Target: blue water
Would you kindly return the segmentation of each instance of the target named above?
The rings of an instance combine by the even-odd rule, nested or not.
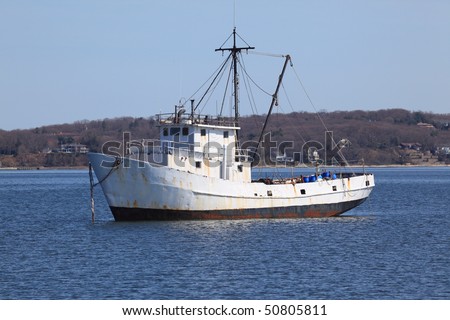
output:
[[[359,207],[338,218],[281,220],[149,222],[121,223],[114,222],[100,189],[96,187],[96,224],[91,224],[88,171],[0,171],[0,299],[450,299],[450,214],[449,210],[450,168],[396,168],[390,169],[374,169],[377,185],[369,200]]]

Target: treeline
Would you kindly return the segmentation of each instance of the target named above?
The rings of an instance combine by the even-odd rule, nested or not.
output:
[[[295,141],[297,146],[304,142],[313,140],[323,143],[325,139],[324,130],[332,130],[336,142],[345,137],[352,144],[345,151],[346,159],[364,159],[365,163],[377,165],[388,164],[404,164],[403,153],[398,146],[403,143],[415,143],[421,145],[420,152],[437,155],[441,147],[450,147],[450,132],[449,128],[450,114],[439,114],[420,112],[413,112],[402,109],[388,109],[375,111],[347,111],[323,112],[318,114],[305,112],[286,114],[276,114],[271,117],[268,127],[274,137],[279,141]],[[246,119],[249,130],[244,130],[246,139],[251,139],[255,137],[256,125],[261,123],[260,117],[250,117]],[[427,124],[431,127],[420,126],[420,124]]]
[[[6,167],[45,167],[86,166],[88,162],[86,154],[74,153],[65,153],[61,152],[61,146],[68,144],[79,144],[84,145],[91,151],[100,151],[103,144],[108,141],[121,141],[124,132],[131,132],[134,137],[145,138],[158,136],[158,129],[154,120],[150,118],[141,118],[121,117],[123,118],[108,119],[89,121],[79,121],[69,124],[51,125],[25,130],[0,131],[0,158],[1,166]]]
[[[39,153],[46,152],[57,149],[63,144],[77,143],[86,145],[92,150],[96,151],[100,150],[102,144],[109,140],[116,140],[121,137],[123,132],[131,132],[138,136],[155,136],[157,132],[156,124],[154,120],[150,118],[138,118],[124,117],[122,118],[109,119],[90,121],[78,121],[71,124],[65,124],[45,126],[33,129],[24,130],[0,131],[0,155],[17,155],[27,153]]]
[[[311,140],[324,142],[324,130],[333,131],[335,139],[347,138],[351,144],[345,151],[347,158],[364,159],[367,164],[395,164],[400,162],[401,155],[399,149],[400,143],[420,143],[421,151],[435,154],[443,147],[450,147],[450,114],[439,114],[420,112],[413,112],[402,109],[388,109],[375,111],[344,111],[313,113],[304,112],[285,114],[272,114],[266,131],[270,131],[272,139],[280,143],[284,141],[293,141],[297,146]],[[132,140],[149,139],[158,139],[158,129],[156,121],[152,118],[138,118],[124,117],[120,118],[89,121],[79,121],[69,124],[51,125],[25,130],[0,131],[0,159],[2,167],[43,166],[83,166],[88,164],[86,154],[63,154],[57,151],[65,144],[83,144],[91,151],[101,151],[102,145],[108,141],[122,141],[124,132],[130,132]],[[241,118],[241,141],[254,141],[258,139],[265,116],[247,116]],[[296,150],[286,150],[288,155]]]

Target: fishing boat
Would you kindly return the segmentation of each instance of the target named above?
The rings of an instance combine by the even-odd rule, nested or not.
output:
[[[259,149],[272,109],[276,105],[285,70],[291,59],[289,55],[284,56],[285,60],[258,142],[253,149],[243,148],[239,138],[239,75],[240,55],[255,48],[247,45],[238,47],[236,28],[229,38],[232,45],[224,47],[225,43],[217,51],[229,53],[219,71],[223,70],[229,61],[234,117],[203,115],[197,112],[199,104],[190,98],[183,104],[177,105],[171,113],[156,115],[156,122],[159,127],[159,141],[122,141],[123,152],[112,151],[88,154],[91,171],[91,190],[97,183],[101,186],[110,209],[116,221],[152,220],[237,219],[330,217],[337,216],[365,202],[375,185],[373,174],[364,172],[344,172],[338,173],[322,169],[317,162],[311,174],[281,178],[252,179],[252,172],[255,168],[255,154]],[[92,171],[99,181],[93,184]]]

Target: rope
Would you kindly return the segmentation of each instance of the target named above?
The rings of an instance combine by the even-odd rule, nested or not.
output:
[[[242,77],[247,92],[247,96],[253,113],[253,115],[259,114],[255,100],[251,86],[249,82],[249,78],[247,72],[246,73],[245,63],[242,55],[241,54],[241,59],[239,62],[239,63],[244,71],[244,74],[248,76],[246,76]],[[242,65],[241,63],[242,60]]]
[[[317,115],[319,119],[326,131],[329,131],[325,123],[317,110],[305,87],[292,63],[291,62],[292,71],[293,69],[295,75],[301,86],[306,96],[314,110]],[[349,166],[349,164],[347,160],[340,150],[337,152],[344,162],[346,166]],[[332,141],[336,146],[336,143],[333,138],[333,141]]]
[[[94,192],[94,188],[98,185],[100,184],[107,179],[115,168],[117,168],[121,161],[117,158],[115,161],[113,166],[106,176],[101,180],[96,183],[94,183],[94,177],[93,172],[92,165],[89,161],[89,169],[90,187],[91,207],[91,219],[93,225],[95,222],[95,207]]]
[[[91,163],[89,161],[89,168],[90,186],[91,205],[91,219],[93,225],[95,221],[95,208],[94,191],[94,187],[95,187]]]
[[[206,91],[201,98],[194,109],[194,111],[197,110],[197,109],[206,95],[209,91],[210,89],[216,81],[217,77],[221,76],[224,69],[231,57],[231,53],[227,58],[221,65],[218,69],[218,72],[216,68],[216,70],[204,84],[193,94],[189,100],[197,93],[198,93],[203,86],[210,81],[211,78],[215,75],[214,79],[212,81]]]
[[[221,117],[222,115],[225,102],[228,90],[228,87],[231,82],[230,80],[231,78],[232,71],[232,67],[230,67],[229,70],[228,77],[225,88],[223,96],[222,101],[221,107],[219,115]]]
[[[280,58],[284,58],[287,56],[285,55],[279,54],[275,54],[262,52],[254,51],[250,51],[249,53],[251,54],[264,56]]]
[[[242,69],[250,81],[260,90],[267,95],[272,97],[272,94],[265,90],[254,81],[247,72],[245,67],[239,60],[238,62]]]
[[[289,116],[288,120],[291,124],[295,124],[293,126],[296,132],[300,137],[303,141],[305,144],[306,140],[301,132],[300,132],[298,128],[302,128],[303,132],[304,131],[302,126],[297,125],[299,124],[293,123],[293,119],[290,117]],[[291,101],[288,95],[285,87],[283,83],[282,86],[282,88],[289,106],[290,106],[292,112],[295,112],[295,110]]]
[[[328,131],[329,131],[322,118],[316,108],[305,87],[298,74],[296,70],[293,65],[292,63],[291,65],[292,69],[304,92],[311,105],[316,113],[324,128]]]
[[[203,113],[204,108],[207,106],[209,101],[213,95],[213,94],[215,90],[219,85],[224,74],[225,74],[225,70],[223,69],[220,70],[220,71],[213,80],[213,81],[210,85],[205,93],[202,97],[197,105],[194,109],[195,110],[196,110],[206,96],[208,93],[209,95],[200,111],[200,113]],[[214,84],[214,88],[213,86]]]

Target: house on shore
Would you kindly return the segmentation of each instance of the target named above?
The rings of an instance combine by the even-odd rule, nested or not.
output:
[[[89,150],[86,145],[73,143],[71,144],[62,144],[59,150],[60,153],[66,153],[73,154],[71,153],[77,154],[77,153],[81,154],[85,154],[89,152]]]

